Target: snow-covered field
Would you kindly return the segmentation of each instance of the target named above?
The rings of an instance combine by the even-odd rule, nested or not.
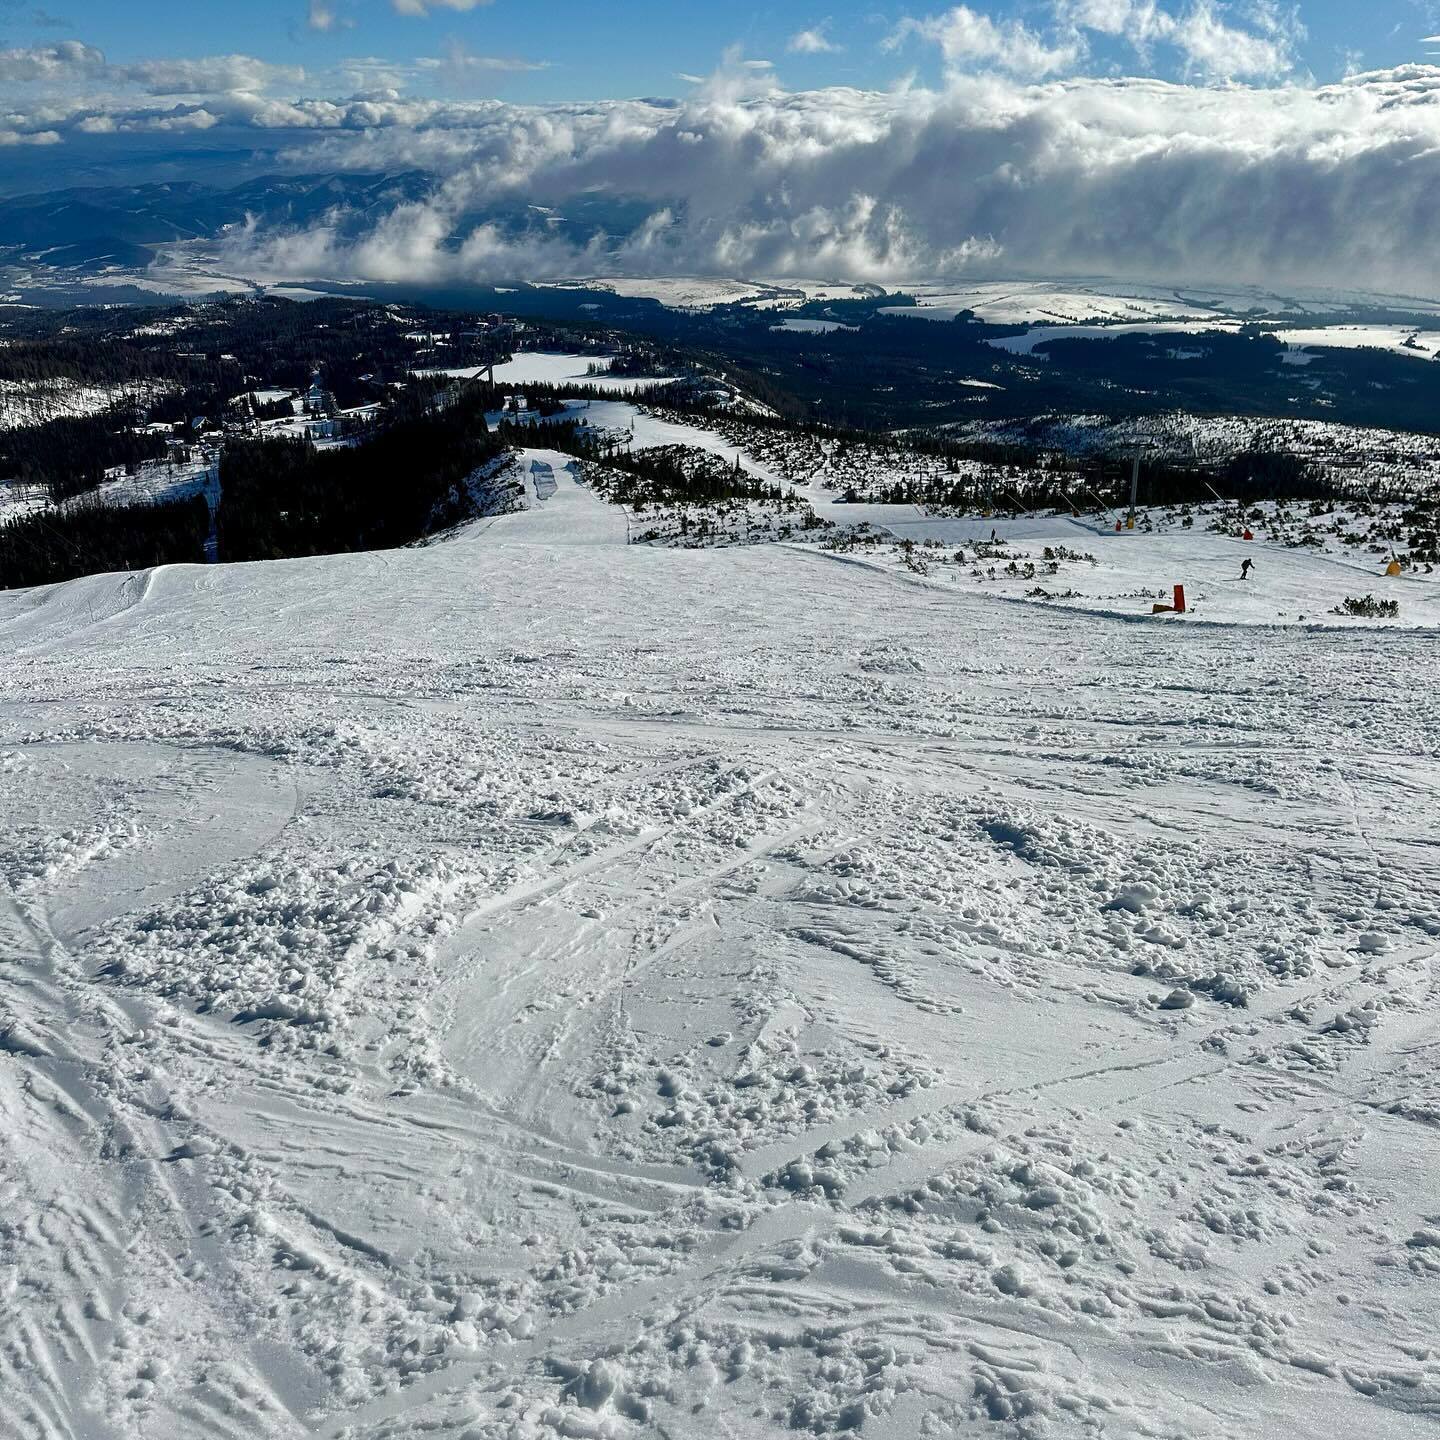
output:
[[[692,552],[636,546],[564,456],[531,452],[521,462],[529,506],[415,551],[104,576],[0,599],[0,1410],[4,1434],[85,1440],[733,1437],[799,1434],[1178,1437],[1426,1434],[1440,1412],[1440,1083],[1436,1073],[1440,651],[1431,632],[1295,628],[1144,621],[1020,604],[812,544]],[[1251,594],[1282,609],[1291,582],[1262,547]]]
[[[1434,360],[1440,352],[1440,332],[1392,325],[1336,325],[1327,327],[1283,329],[1275,332],[1287,345],[1287,363],[1308,363],[1313,348],[1376,349],[1424,361]]]
[[[1430,435],[1315,421],[1177,413],[1120,419],[1098,414],[1044,414],[1027,419],[975,420],[945,427],[956,440],[997,442],[1067,456],[1122,455],[1139,447],[1146,455],[1221,464],[1242,452],[1285,452],[1303,461],[1333,485],[1398,501],[1429,495],[1440,485],[1440,438]],[[788,431],[759,426],[738,415],[698,418],[646,408],[635,422],[637,444],[667,443],[682,430],[690,430],[690,444],[731,454],[741,451],[744,466],[766,479],[776,476],[817,491],[843,492],[852,487],[865,499],[897,484],[925,479],[998,479],[994,466],[971,460],[958,461],[953,471],[941,457],[910,448],[903,434],[840,446]],[[618,401],[595,413],[611,416],[600,423],[627,426],[637,407]],[[988,383],[965,378],[957,383],[985,388]],[[666,440],[643,438],[664,433]]]
[[[885,313],[943,322],[969,310],[987,324],[1115,324],[1159,320],[1211,320],[1224,317],[1242,319],[1265,318],[1302,321],[1308,316],[1330,316],[1383,309],[1419,314],[1440,314],[1436,298],[1393,296],[1369,292],[1302,288],[1288,293],[1249,286],[1238,287],[1207,285],[1165,286],[1104,279],[1043,281],[996,281],[960,286],[922,282],[902,287],[915,298],[915,305],[887,307]]]
[[[1199,415],[1184,411],[1152,416],[1118,418],[1097,414],[1047,414],[1020,420],[975,420],[947,428],[959,438],[1025,444],[1070,455],[1120,454],[1137,447],[1160,456],[1220,462],[1243,451],[1281,450],[1325,469],[1331,476],[1350,475],[1368,488],[1396,482],[1408,492],[1426,489],[1440,479],[1440,436],[1342,424],[1316,420]]]
[[[1157,603],[1172,603],[1177,584],[1185,590],[1187,623],[1355,627],[1373,623],[1344,612],[1347,599],[1395,600],[1400,610],[1385,625],[1440,630],[1440,574],[1423,566],[1393,578],[1386,574],[1390,551],[1381,546],[1329,544],[1314,548],[1252,542],[1210,528],[1219,518],[1201,513],[1199,527],[1186,529],[1158,512],[1141,511],[1145,529],[1117,533],[1102,515],[968,518],[932,518],[913,506],[837,506],[822,513],[843,520],[850,509],[876,532],[843,549],[858,562],[925,575],[934,583],[1008,599],[1140,619],[1150,616]],[[1248,558],[1256,568],[1246,577],[1241,567]]]
[[[884,307],[884,313],[946,322],[967,311],[990,324],[1108,324],[1160,320],[1212,321],[1218,318],[1251,319],[1257,316],[1301,322],[1312,316],[1333,316],[1384,309],[1423,315],[1440,315],[1440,299],[1362,291],[1303,288],[1284,292],[1252,286],[1205,285],[1168,286],[1105,278],[1046,280],[1012,279],[962,285],[919,277],[891,287],[914,297],[915,304]],[[673,308],[700,310],[743,303],[757,309],[787,309],[809,302],[883,297],[886,291],[872,285],[798,278],[670,277],[607,277],[564,281],[552,288],[584,287],[607,290],[626,298],[651,298]]]
[[[1263,327],[1286,345],[1281,361],[1297,366],[1312,363],[1315,349],[1377,349],[1423,361],[1433,360],[1440,351],[1440,333],[1393,325],[1336,325],[1317,327]],[[1220,320],[1198,322],[1143,322],[1102,325],[1035,325],[1024,334],[989,340],[985,343],[1015,355],[1047,357],[1036,348],[1058,340],[1103,340],[1136,335],[1196,335],[1216,331],[1238,334],[1240,322]]]
[[[612,361],[607,357],[541,352],[519,352],[510,361],[493,366],[496,385],[516,385],[537,384],[560,385],[573,384],[620,392],[649,388],[664,384],[672,377],[640,378],[629,376],[611,376],[605,373]],[[417,371],[421,374],[437,374],[459,379],[472,379],[486,372],[488,366]],[[601,367],[600,373],[590,375],[587,370],[593,365]]]
[[[1069,325],[1036,325],[1024,334],[989,340],[984,343],[1018,356],[1050,358],[1036,348],[1054,341],[1071,340],[1107,340],[1136,335],[1197,335],[1210,330],[1222,330],[1236,333],[1240,328],[1237,322],[1207,320],[1203,322],[1150,322],[1126,323],[1103,326]]]
[[[796,307],[810,301],[851,300],[885,293],[873,285],[797,278],[750,280],[726,277],[699,276],[695,277],[596,277],[564,281],[539,287],[561,289],[581,288],[603,290],[625,298],[652,299],[670,308],[700,310],[735,304],[746,304],[758,309],[784,309]]]

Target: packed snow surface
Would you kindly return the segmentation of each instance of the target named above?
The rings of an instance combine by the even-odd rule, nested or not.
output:
[[[50,1440],[768,1437],[780,1434],[1180,1437],[1429,1434],[1440,1411],[1440,1022],[1438,1014],[1440,657],[1432,630],[1285,628],[1255,622],[1297,576],[1260,547],[1251,605],[1223,625],[1023,604],[815,544],[691,551],[635,545],[568,457],[532,450],[518,462],[525,507],[412,551],[101,576],[0,599],[0,1431]]]

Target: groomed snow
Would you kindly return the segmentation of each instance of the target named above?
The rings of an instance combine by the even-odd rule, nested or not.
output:
[[[1440,655],[1432,632],[1319,630],[1126,618],[1004,601],[811,544],[695,552],[633,546],[560,455],[522,457],[527,507],[413,551],[102,576],[0,599],[0,1390],[5,1433],[82,1440],[760,1438],[790,1433],[914,1437],[1421,1435],[1440,1410],[1440,1080],[1436,1074]],[[1283,609],[1285,571],[1264,547],[1253,591]]]
[[[627,545],[629,529],[624,511],[595,496],[583,482],[580,462],[560,452],[541,449],[529,449],[518,452],[517,476],[523,488],[522,510],[476,522],[481,532],[498,528],[494,537],[510,544],[524,544],[539,547],[581,545]]]

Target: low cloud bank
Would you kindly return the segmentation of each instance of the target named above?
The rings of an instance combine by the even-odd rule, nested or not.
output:
[[[229,262],[266,276],[428,281],[537,279],[581,273],[801,274],[881,281],[1018,272],[1350,286],[1425,294],[1436,290],[1433,242],[1440,216],[1440,68],[1419,65],[1353,76],[1333,85],[1049,76],[1065,34],[979,26],[951,11],[939,21],[915,21],[891,37],[897,49],[923,39],[948,57],[942,83],[883,90],[783,90],[770,66],[734,57],[686,99],[537,106],[413,98],[383,83],[341,99],[283,98],[271,92],[297,77],[241,56],[112,67],[98,51],[71,41],[42,51],[0,52],[0,79],[46,86],[50,99],[0,116],[0,144],[64,144],[72,135],[110,136],[240,130],[290,173],[426,171],[436,177],[433,194],[364,225],[340,211],[300,232],[245,225],[228,239]],[[1214,38],[1200,5],[1183,31],[1132,0],[1069,0],[1087,24],[1130,32],[1135,43],[1182,44],[1200,56]],[[122,82],[143,97],[102,90],[55,99],[62,72],[93,88]],[[1289,43],[1279,21],[1250,59],[1262,71]],[[978,73],[957,62],[975,54],[1005,62]]]
[[[1074,80],[1032,85],[994,77],[954,77],[944,89],[875,93],[838,89],[793,94],[732,78],[674,107],[629,103],[539,109],[492,105],[328,133],[292,146],[286,160],[297,168],[383,169],[420,163],[444,177],[431,200],[399,209],[357,241],[337,222],[295,236],[250,231],[236,240],[237,256],[278,271],[378,279],[539,278],[607,269],[638,273],[810,274],[882,281],[1012,271],[1354,286],[1428,293],[1436,288],[1432,240],[1440,214],[1440,70],[1416,66],[1319,88],[1176,85],[1154,80]],[[538,226],[522,235],[493,224],[467,225],[467,215],[524,203],[556,210],[605,195],[643,201],[644,223],[578,243]]]

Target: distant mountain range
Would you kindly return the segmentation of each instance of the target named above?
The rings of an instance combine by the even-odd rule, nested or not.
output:
[[[347,228],[364,229],[402,204],[423,199],[435,187],[431,176],[415,171],[393,175],[353,174],[260,177],[230,189],[190,182],[74,188],[0,200],[4,241],[0,251],[19,261],[75,270],[148,264],[158,247],[179,242],[213,239],[251,217],[268,226],[306,227],[338,211]]]
[[[0,261],[45,267],[78,275],[116,268],[142,268],[154,259],[158,249],[179,243],[212,241],[250,220],[267,229],[304,229],[326,222],[343,237],[363,235],[399,206],[425,200],[436,190],[437,180],[421,170],[393,174],[339,173],[291,176],[263,175],[230,188],[189,181],[79,187],[0,199]],[[653,203],[608,196],[577,196],[562,213],[526,203],[490,206],[457,214],[454,221],[455,244],[478,225],[490,224],[510,239],[537,234],[583,247],[598,234],[627,236],[651,214]]]

